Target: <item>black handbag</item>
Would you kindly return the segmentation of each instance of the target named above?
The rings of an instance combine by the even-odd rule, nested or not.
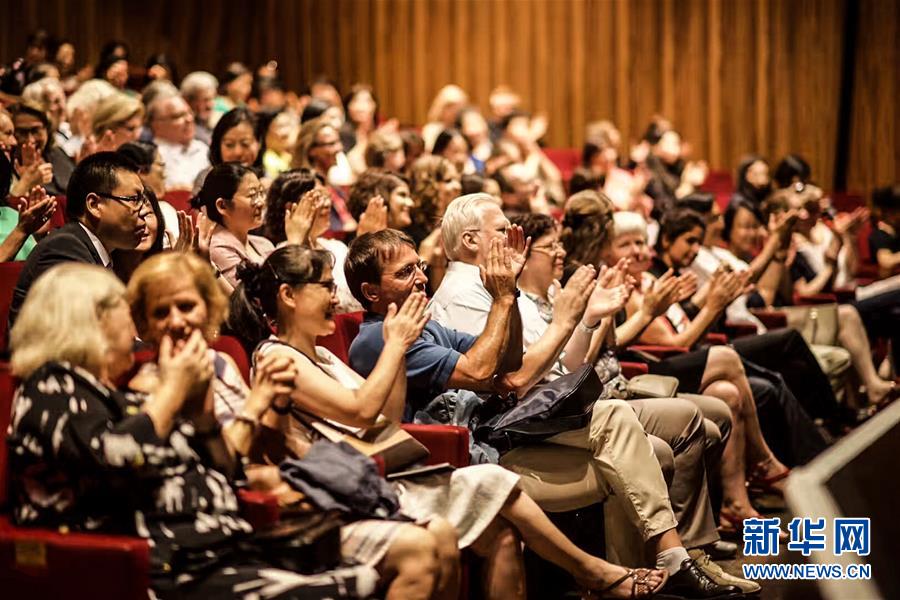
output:
[[[586,363],[574,371],[549,382],[536,386],[512,407],[480,423],[474,430],[475,438],[492,446],[503,453],[519,446],[540,442],[557,434],[582,428],[590,422],[593,406],[603,391],[603,385],[592,365]]]

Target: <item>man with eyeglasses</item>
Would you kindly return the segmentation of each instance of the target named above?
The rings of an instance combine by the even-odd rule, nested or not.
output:
[[[9,324],[11,328],[33,282],[45,271],[62,262],[79,262],[112,268],[112,250],[131,250],[137,247],[146,232],[146,216],[150,210],[150,205],[136,166],[129,160],[113,152],[101,152],[85,158],[76,168],[69,182],[66,208],[68,223],[50,234],[37,244],[27,260],[14,290],[9,315]]]
[[[667,411],[665,417],[677,423],[653,430],[650,406],[639,416],[631,405],[619,400],[597,400],[589,426],[554,436],[545,444],[523,446],[505,454],[500,463],[523,477],[521,485],[544,509],[556,511],[580,509],[614,495],[617,521],[627,526],[628,539],[640,537],[635,553],[655,556],[657,567],[668,569],[671,579],[665,591],[677,595],[708,598],[730,596],[738,590],[731,585],[718,585],[693,561],[686,548],[704,545],[718,539],[706,487],[703,419],[698,410],[685,402],[683,414]],[[557,302],[568,306],[552,333],[525,352],[516,284],[525,262],[525,242],[521,227],[512,226],[490,195],[474,194],[454,199],[443,217],[442,236],[451,264],[429,307],[433,317],[406,355],[407,395],[406,420],[446,391],[456,389],[485,393],[514,392],[523,395],[541,382],[583,316],[589,284],[583,275],[582,290],[564,292],[584,299]],[[372,371],[383,346],[381,323],[390,303],[400,305],[413,289],[424,289],[427,282],[411,240],[398,232],[389,230],[361,236],[351,244],[344,271],[352,292],[368,311],[350,350],[350,365],[365,377]],[[679,482],[686,478],[695,485],[670,501],[662,464]],[[667,433],[657,446],[645,433]]]
[[[191,190],[199,173],[209,166],[209,146],[195,138],[196,129],[193,112],[182,96],[162,96],[151,102],[148,111],[148,122],[153,135],[153,141],[157,144],[160,155],[166,164],[166,186],[168,190],[182,189]]]

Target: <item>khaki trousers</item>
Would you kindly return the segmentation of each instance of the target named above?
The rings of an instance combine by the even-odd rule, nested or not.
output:
[[[730,413],[725,403],[707,396],[691,396],[690,400],[674,398],[637,400],[628,402],[613,400],[599,401],[595,405],[591,423],[587,428],[563,433],[551,438],[544,444],[519,448],[503,456],[501,464],[523,476],[522,486],[544,509],[552,512],[577,509],[607,498],[607,539],[609,551],[635,565],[642,563],[643,541],[676,526],[686,547],[700,546],[718,539],[708,492],[704,453],[720,456],[724,438],[730,431]]]
[[[547,443],[517,448],[502,456],[501,464],[522,476],[521,486],[545,510],[552,512],[572,510],[602,501],[612,494],[620,503],[628,521],[646,540],[677,526],[664,478],[650,441],[630,403],[619,400],[603,400],[595,403],[590,424],[582,429],[563,433],[548,439]]]

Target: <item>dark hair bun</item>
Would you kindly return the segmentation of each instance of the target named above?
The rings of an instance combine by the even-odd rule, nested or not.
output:
[[[263,278],[264,268],[260,265],[245,260],[238,265],[236,273],[237,280],[242,283],[248,297],[253,298],[258,298],[260,294],[260,290]]]

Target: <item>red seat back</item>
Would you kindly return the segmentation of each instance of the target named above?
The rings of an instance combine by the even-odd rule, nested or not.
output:
[[[0,351],[5,351],[8,347],[8,337],[7,322],[14,289],[25,263],[22,261],[8,262],[0,263]]]
[[[363,318],[363,312],[355,312],[351,313],[339,314],[335,316],[335,322],[336,326],[335,331],[331,334],[317,339],[317,345],[324,347],[341,359],[345,364],[349,364],[349,349],[352,342],[358,334]]]
[[[55,229],[63,226],[68,220],[66,215],[67,199],[66,195],[59,195],[55,197],[57,204],[56,210],[51,218],[52,227]]]
[[[15,385],[10,369],[9,363],[3,362],[0,365],[0,432],[2,432],[4,439],[0,441],[0,509],[5,505],[7,496],[7,446],[5,440],[6,432],[10,422],[11,416],[12,401]]]
[[[567,182],[571,179],[573,171],[580,166],[581,162],[582,154],[581,150],[577,148],[545,148],[543,151],[549,160],[560,170],[563,181]]]
[[[231,336],[221,335],[209,346],[215,350],[227,354],[233,359],[246,383],[250,386],[250,362],[245,350],[239,340]]]
[[[190,191],[186,190],[175,190],[173,191],[168,191],[163,198],[163,199],[171,205],[178,211],[183,211],[187,213],[190,213],[192,209],[190,205],[190,201],[192,196]]]

